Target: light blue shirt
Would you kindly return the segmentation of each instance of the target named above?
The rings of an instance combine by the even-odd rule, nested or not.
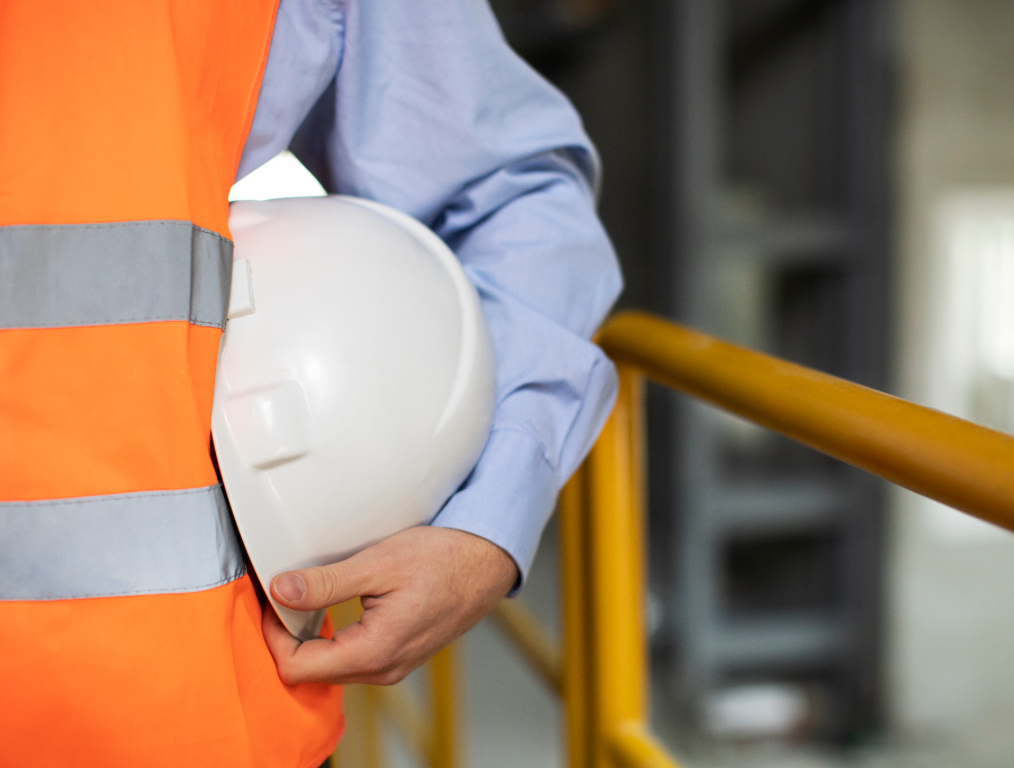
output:
[[[472,474],[431,523],[480,535],[511,553],[524,579],[559,489],[586,455],[612,407],[617,387],[614,366],[589,339],[621,291],[622,282],[615,254],[594,210],[598,160],[571,104],[509,49],[485,0],[281,0],[257,111],[237,175],[240,179],[290,145],[330,192],[367,197],[405,211],[432,228],[454,250],[479,292],[492,333],[498,366],[498,398],[492,433]]]

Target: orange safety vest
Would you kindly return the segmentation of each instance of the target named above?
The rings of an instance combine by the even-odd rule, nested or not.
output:
[[[210,445],[210,420],[217,352],[226,312],[232,261],[227,198],[253,116],[273,29],[277,0],[98,0],[94,1],[0,0],[0,766],[255,766],[315,768],[331,753],[341,732],[340,688],[321,685],[284,686],[261,633],[261,609],[215,472]]]

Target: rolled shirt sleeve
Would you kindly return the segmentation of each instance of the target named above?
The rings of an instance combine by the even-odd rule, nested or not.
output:
[[[612,408],[617,386],[614,366],[589,339],[622,289],[616,257],[595,212],[596,155],[571,104],[508,48],[486,3],[475,0],[350,0],[340,5],[344,45],[335,78],[294,142],[294,149],[332,191],[377,200],[411,214],[437,232],[454,250],[479,292],[492,335],[497,361],[497,403],[492,432],[474,471],[431,523],[480,535],[507,550],[525,577],[560,487],[582,461]]]

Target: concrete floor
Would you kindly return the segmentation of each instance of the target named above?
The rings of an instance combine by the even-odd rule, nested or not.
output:
[[[1014,735],[1009,732],[1003,734],[993,733],[955,735],[952,739],[928,738],[892,744],[888,743],[843,751],[830,752],[803,746],[780,745],[712,746],[681,756],[684,768],[958,768],[1010,768],[1014,763]]]

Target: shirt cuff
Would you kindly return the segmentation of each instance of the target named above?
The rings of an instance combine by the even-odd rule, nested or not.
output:
[[[514,596],[520,589],[530,569],[542,531],[553,511],[558,488],[555,471],[548,461],[541,442],[526,432],[511,428],[494,428],[475,467],[463,485],[451,498],[430,523],[435,526],[460,530],[483,537],[507,551],[517,564],[520,577],[508,596]]]

